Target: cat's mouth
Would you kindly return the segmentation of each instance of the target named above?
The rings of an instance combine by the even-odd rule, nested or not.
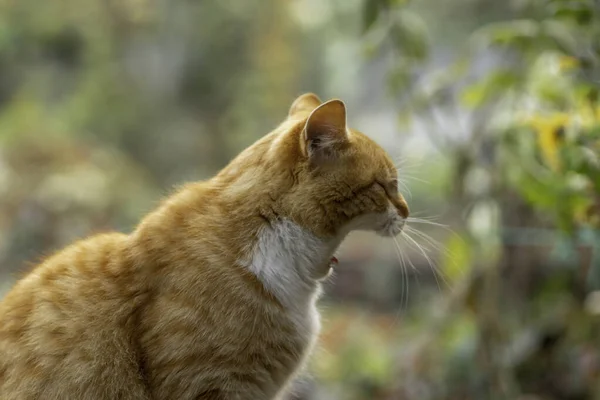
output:
[[[399,213],[396,207],[390,204],[386,213],[381,216],[383,217],[379,220],[379,224],[375,231],[378,235],[386,237],[394,237],[400,234],[404,227],[406,222],[406,218]]]
[[[331,276],[335,267],[336,267],[338,263],[338,259],[334,256],[333,255],[330,259],[327,271],[324,276],[317,278],[317,280],[321,281],[325,280]]]

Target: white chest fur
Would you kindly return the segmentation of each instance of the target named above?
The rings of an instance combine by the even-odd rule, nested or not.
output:
[[[315,236],[291,221],[282,220],[261,231],[259,237],[247,266],[258,278],[269,292],[273,294],[286,309],[288,316],[301,334],[307,335],[307,339],[314,337],[319,328],[319,317],[315,304],[320,292],[320,285],[318,280],[323,271],[327,270],[331,256],[339,243],[329,243]]]

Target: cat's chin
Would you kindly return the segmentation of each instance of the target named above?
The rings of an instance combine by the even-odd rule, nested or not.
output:
[[[397,236],[401,233],[403,229],[405,224],[405,220],[401,220],[399,221],[394,219],[394,220],[384,223],[382,227],[376,230],[376,234],[380,236],[387,237],[393,237]]]

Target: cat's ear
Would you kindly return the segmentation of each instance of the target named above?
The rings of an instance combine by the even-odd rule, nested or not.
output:
[[[336,156],[336,152],[344,146],[348,141],[346,122],[346,108],[344,103],[340,100],[335,99],[322,104],[313,111],[308,118],[303,133],[304,148],[307,156],[317,161],[331,159]]]
[[[292,104],[289,111],[288,115],[291,116],[295,115],[301,112],[305,112],[308,113],[312,111],[319,106],[322,102],[315,94],[311,93],[305,93],[297,98]]]

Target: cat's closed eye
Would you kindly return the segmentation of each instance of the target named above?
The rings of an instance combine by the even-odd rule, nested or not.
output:
[[[388,184],[393,194],[398,192],[398,179],[396,178],[389,180]]]
[[[383,180],[379,181],[379,180],[375,181],[375,185],[376,184],[383,188],[387,195],[390,196],[397,196],[398,192],[398,180],[396,179],[393,179],[389,180]]]

